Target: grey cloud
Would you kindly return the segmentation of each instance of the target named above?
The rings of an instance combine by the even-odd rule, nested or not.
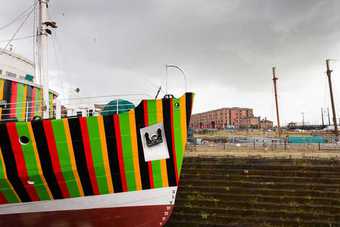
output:
[[[339,43],[340,37],[339,27],[340,21],[339,11],[340,2],[336,0],[282,0],[278,1],[268,0],[163,0],[131,0],[117,1],[51,0],[51,16],[60,24],[57,32],[58,44],[58,54],[61,59],[62,70],[73,76],[64,75],[63,79],[70,79],[75,82],[82,77],[90,77],[98,73],[102,80],[115,87],[115,82],[138,77],[138,73],[157,84],[163,80],[165,63],[177,64],[186,69],[193,87],[201,87],[205,84],[216,84],[235,88],[240,92],[255,92],[265,90],[271,95],[271,66],[277,65],[283,81],[302,80],[311,76],[300,72],[309,71],[318,76],[319,72],[315,70],[317,64],[323,67],[324,58],[334,53],[334,47]],[[1,8],[0,13],[10,12],[15,14],[15,9],[22,9],[20,0],[12,0],[13,4]],[[90,91],[92,86],[91,80],[81,85]],[[18,49],[29,51],[18,43]],[[1,22],[10,15],[0,16]],[[105,85],[105,90],[109,92],[109,86]]]

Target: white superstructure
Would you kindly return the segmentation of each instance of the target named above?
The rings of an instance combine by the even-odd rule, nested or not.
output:
[[[34,80],[29,82],[35,82],[34,71],[34,65],[32,61],[17,54],[11,51],[5,50],[0,50],[0,76],[20,81],[26,80],[29,76],[30,77]]]

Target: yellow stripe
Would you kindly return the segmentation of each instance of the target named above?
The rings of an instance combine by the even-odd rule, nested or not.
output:
[[[4,80],[0,79],[0,100],[4,99],[3,98],[4,84]],[[2,108],[0,108],[0,121],[2,118]]]
[[[38,154],[37,147],[31,123],[26,123],[28,128],[30,138],[31,138],[34,153],[36,161],[39,174],[40,177],[46,190],[49,195],[50,199],[54,199],[53,198],[52,194],[44,177],[40,163],[40,159]]]
[[[132,111],[129,111],[129,117],[130,127],[131,139],[132,147],[133,159],[135,174],[136,190],[142,190],[141,178],[139,165],[138,152],[137,138],[136,131],[135,115],[135,111],[134,110],[130,110]]]
[[[165,159],[161,159],[163,160],[160,160],[161,168],[161,172],[163,187],[167,187],[169,186],[168,181],[167,168],[166,164],[166,160]],[[157,114],[157,123],[162,123],[163,121],[163,113],[162,104],[162,100],[157,100],[156,104]]]
[[[81,184],[77,169],[75,161],[73,145],[72,144],[69,128],[69,125],[67,119],[63,119],[64,124],[64,128],[67,142],[70,159],[72,167],[72,170],[77,183],[80,195],[80,196],[84,196],[84,192]]]
[[[2,164],[3,168],[4,178],[0,180],[2,180],[6,181],[6,182],[9,186],[11,190],[14,194],[19,202],[21,202],[21,200],[19,196],[17,194],[15,190],[9,180],[8,180],[6,167],[4,161],[1,148],[0,146],[0,160]]]
[[[181,97],[179,101],[180,102],[180,106],[181,122],[181,126],[183,146],[183,150],[185,153],[185,147],[187,139],[187,130],[186,113],[186,97],[185,95]]]
[[[113,193],[114,191],[111,174],[108,156],[107,145],[104,127],[103,117],[102,116],[98,116],[98,124],[100,137],[102,154],[103,159],[104,163],[105,170],[108,186],[109,193]]]
[[[24,91],[22,103],[22,114],[21,119],[26,120],[26,108],[27,102],[26,104],[27,94],[27,85],[24,85]]]

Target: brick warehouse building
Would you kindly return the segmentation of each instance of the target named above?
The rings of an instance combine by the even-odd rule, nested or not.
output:
[[[255,117],[253,113],[253,109],[249,108],[231,107],[233,108],[223,108],[215,110],[205,112],[192,115],[190,126],[194,129],[213,128],[211,129],[238,128],[261,128],[261,122],[260,117]]]

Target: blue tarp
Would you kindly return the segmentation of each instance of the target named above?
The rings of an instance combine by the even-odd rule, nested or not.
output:
[[[102,113],[103,116],[107,116],[119,113],[121,113],[129,111],[131,109],[135,108],[134,104],[126,100],[120,99],[116,100],[113,100],[104,106]]]
[[[326,143],[326,139],[324,137],[318,136],[289,136],[288,139],[288,143],[297,144],[304,144],[321,143]]]

